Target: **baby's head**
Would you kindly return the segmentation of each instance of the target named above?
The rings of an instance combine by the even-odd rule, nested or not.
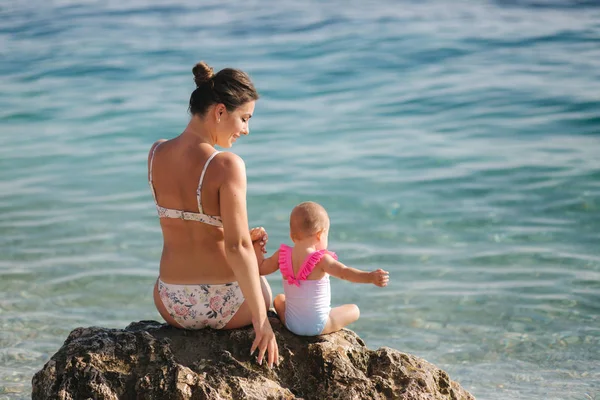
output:
[[[319,250],[327,248],[328,240],[328,234],[330,223],[328,215],[325,209],[318,203],[308,201],[298,204],[292,211],[290,217],[290,236],[293,242],[303,241],[309,239],[315,239],[315,244]]]

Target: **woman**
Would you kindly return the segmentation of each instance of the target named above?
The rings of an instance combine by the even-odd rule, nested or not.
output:
[[[246,200],[246,174],[243,159],[230,152],[217,152],[214,146],[229,148],[240,136],[249,134],[248,124],[259,96],[248,76],[242,71],[226,68],[215,74],[206,63],[202,62],[192,68],[197,88],[191,93],[189,108],[192,118],[183,133],[171,140],[160,140],[151,147],[148,158],[148,175],[150,185],[158,211],[164,242],[160,265],[160,274],[154,289],[154,301],[159,312],[168,324],[179,328],[198,329],[209,327],[216,329],[234,329],[252,324],[256,335],[250,353],[259,349],[257,361],[261,364],[266,351],[269,366],[278,361],[278,346],[267,316],[267,310],[271,302],[271,291],[264,277],[260,277],[253,242],[264,249],[267,239],[266,233],[261,227],[249,233]]]

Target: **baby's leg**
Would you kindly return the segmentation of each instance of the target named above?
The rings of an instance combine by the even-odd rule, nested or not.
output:
[[[327,334],[335,332],[340,330],[346,326],[358,320],[360,315],[360,311],[358,307],[354,304],[347,304],[331,309],[328,320],[321,334]]]
[[[283,294],[279,294],[274,298],[273,303],[276,311],[283,325],[285,326],[285,308],[286,304],[285,295]]]

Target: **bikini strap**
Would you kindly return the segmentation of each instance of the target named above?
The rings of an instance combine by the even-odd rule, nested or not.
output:
[[[151,157],[150,159],[150,163],[148,175],[148,180],[154,200],[157,205],[157,202],[155,190],[153,184],[152,175],[153,167],[153,163],[156,150],[164,141],[161,141],[156,144],[155,145],[152,151]]]
[[[204,166],[200,177],[198,186],[197,191],[197,200],[199,213],[203,214],[203,210],[201,202],[201,192],[203,181],[207,168],[209,164],[216,155],[220,153],[220,151],[214,151],[210,156],[206,162]]]

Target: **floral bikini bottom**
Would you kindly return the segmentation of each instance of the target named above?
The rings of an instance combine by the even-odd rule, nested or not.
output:
[[[158,279],[158,289],[161,300],[172,318],[185,329],[202,329],[208,327],[215,329],[222,329],[231,319],[243,303],[245,299],[237,282],[222,284],[198,284],[192,285],[168,284]]]

